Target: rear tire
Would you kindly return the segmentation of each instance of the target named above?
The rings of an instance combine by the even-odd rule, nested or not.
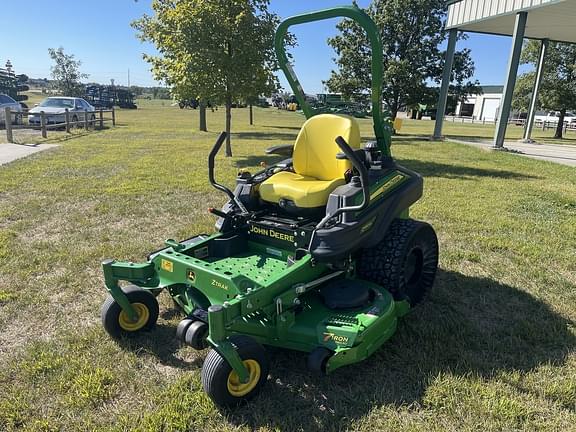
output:
[[[269,360],[265,349],[258,343],[248,336],[233,336],[229,340],[234,346],[250,373],[250,381],[245,384],[239,383],[237,376],[228,363],[217,351],[211,349],[206,358],[202,370],[202,384],[205,391],[215,404],[222,407],[229,407],[236,406],[256,396],[266,382],[269,370]]]
[[[422,301],[432,288],[437,270],[438,262],[438,242],[436,234],[432,226],[424,222],[407,219],[396,219],[392,223],[383,240],[374,247],[363,250],[357,265],[358,277],[379,284],[388,290],[396,300],[407,300],[411,306],[415,306]]]

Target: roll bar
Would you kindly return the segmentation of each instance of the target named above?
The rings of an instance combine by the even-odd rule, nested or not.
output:
[[[342,6],[298,15],[288,18],[279,25],[275,35],[275,49],[279,64],[287,79],[306,117],[310,118],[316,114],[306,99],[301,85],[288,59],[285,48],[285,40],[288,30],[292,26],[317,21],[340,17],[350,18],[358,23],[366,32],[372,48],[372,93],[371,97],[372,105],[373,126],[379,150],[385,158],[390,156],[391,133],[383,119],[382,106],[382,76],[383,50],[376,24],[364,11],[354,6]]]

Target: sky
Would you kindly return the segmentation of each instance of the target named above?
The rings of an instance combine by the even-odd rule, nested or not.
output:
[[[119,85],[128,85],[128,69],[130,72],[130,84],[146,86],[159,85],[154,80],[147,64],[142,58],[143,53],[155,54],[154,47],[137,39],[135,32],[129,23],[147,13],[151,13],[150,0],[100,0],[93,2],[74,0],[28,0],[25,7],[34,13],[27,13],[24,26],[21,3],[10,0],[0,0],[0,27],[5,40],[0,49],[0,68],[10,59],[16,73],[24,73],[33,78],[49,78],[51,62],[47,49],[63,47],[66,53],[73,54],[82,62],[81,71],[89,74],[88,81],[108,84],[112,78]],[[319,93],[324,91],[322,81],[327,79],[334,68],[333,58],[335,54],[325,41],[336,33],[336,20],[329,20],[291,28],[297,37],[299,46],[293,50],[297,75],[307,93]],[[470,48],[476,67],[475,78],[483,85],[503,84],[511,42],[509,37],[471,34],[468,40],[458,42],[457,49]],[[315,0],[311,1],[271,0],[271,10],[283,18],[302,12],[340,5],[350,4],[351,0]],[[359,0],[359,6],[366,7],[370,0]],[[286,87],[285,80],[281,78],[281,83]]]

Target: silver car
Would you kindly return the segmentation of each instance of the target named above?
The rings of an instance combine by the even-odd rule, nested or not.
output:
[[[65,123],[65,112],[67,108],[69,112],[69,120],[72,122],[83,121],[85,112],[93,114],[88,114],[88,120],[93,123],[96,117],[94,113],[95,108],[82,98],[66,97],[48,97],[39,104],[30,110],[28,118],[30,125],[41,125],[40,113],[44,111],[46,119],[46,124],[54,124]]]
[[[22,124],[22,107],[19,102],[17,102],[9,96],[4,94],[0,94],[0,124],[5,124],[5,108],[9,107],[13,115],[12,116],[12,124]]]

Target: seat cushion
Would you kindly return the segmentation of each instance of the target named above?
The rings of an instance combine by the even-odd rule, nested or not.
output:
[[[345,180],[341,178],[326,181],[285,171],[283,171],[275,174],[264,182],[260,184],[259,192],[262,199],[269,202],[277,203],[282,199],[293,201],[295,205],[300,208],[313,208],[325,206],[331,192],[337,187],[345,184]]]
[[[337,136],[342,136],[353,150],[360,148],[361,144],[359,125],[355,119],[347,116],[330,114],[320,114],[308,119],[303,126],[296,140],[293,153],[293,164],[295,172],[304,176],[309,176],[319,180],[330,180],[344,177],[344,173],[352,167],[350,161],[343,159],[337,159],[336,155],[341,152],[335,141]]]

